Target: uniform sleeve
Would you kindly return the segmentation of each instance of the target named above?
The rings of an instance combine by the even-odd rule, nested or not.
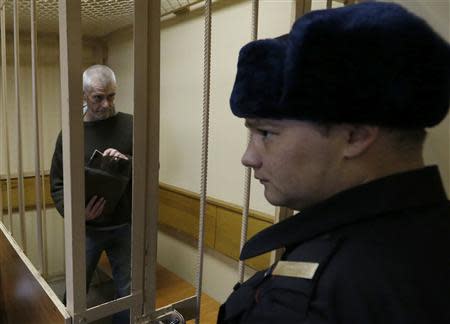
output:
[[[61,215],[64,216],[64,207],[63,172],[63,167],[62,144],[62,133],[60,132],[57,139],[53,156],[52,161],[50,172],[50,189],[52,198],[54,202],[56,208]]]

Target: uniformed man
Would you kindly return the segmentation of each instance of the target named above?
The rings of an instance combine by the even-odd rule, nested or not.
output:
[[[295,215],[262,231],[247,242],[240,255],[243,260],[280,248],[286,249],[281,259],[268,269],[257,273],[242,285],[237,285],[219,313],[218,323],[268,323],[413,324],[450,324],[450,208],[437,166],[424,167],[422,152],[427,128],[439,124],[448,113],[450,92],[450,46],[423,21],[397,4],[369,2],[343,8],[311,12],[298,20],[288,35],[249,43],[240,52],[236,79],[230,101],[233,113],[243,119],[252,136],[241,162],[251,168],[264,187],[265,196],[270,203],[301,211]]]

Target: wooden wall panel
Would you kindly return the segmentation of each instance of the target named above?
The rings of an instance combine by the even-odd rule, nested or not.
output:
[[[34,176],[24,176],[24,184],[25,206],[26,210],[35,209],[35,180]],[[17,178],[11,178],[11,193],[12,205],[13,211],[17,211],[18,207],[18,183]],[[49,177],[47,174],[44,178],[44,183],[45,189],[43,195],[45,198],[45,203],[47,207],[51,207],[54,205],[52,199],[50,195],[50,186]],[[4,211],[7,211],[8,207],[7,205],[6,184],[6,179],[1,179],[1,194],[3,195]]]
[[[205,226],[205,243],[207,247],[214,249],[238,261],[242,209],[239,206],[208,197],[207,202]],[[159,217],[159,224],[163,225],[160,229],[167,227],[178,232],[185,234],[194,239],[198,240],[199,195],[192,192],[169,185],[161,183],[160,188]],[[270,215],[251,210],[249,216],[248,238],[274,223]],[[26,209],[30,210],[35,208],[35,188],[33,175],[24,178]],[[246,264],[257,270],[267,268],[270,263],[270,253],[248,260]],[[47,174],[44,179],[45,187],[44,195],[47,208],[54,206],[50,194],[49,176]],[[17,178],[11,179],[13,210],[17,210]],[[4,201],[6,202],[6,180],[1,178],[1,188]],[[7,210],[6,203],[3,210]]]
[[[207,246],[238,261],[239,255],[242,209],[238,206],[215,199],[207,198],[207,207],[205,233],[205,241]],[[183,233],[197,240],[198,234],[199,198],[197,194],[170,185],[160,184],[160,208],[159,223],[169,227],[169,228]],[[251,211],[249,217],[248,238],[252,237],[256,233],[273,224],[270,216],[259,212]],[[249,260],[245,263],[253,268],[258,270],[266,268],[270,265],[270,252],[261,256]]]
[[[60,313],[56,307],[11,246],[1,230],[0,232],[0,304],[3,314],[0,318],[4,324],[32,323],[35,324],[51,324],[65,323],[64,317]]]
[[[183,194],[167,188],[160,188],[160,199],[159,222],[191,236],[197,239],[199,223],[198,219],[199,211],[199,202],[198,198],[194,198],[187,194]],[[213,247],[215,242],[216,212],[216,206],[208,205],[206,210],[205,231],[205,244],[209,247]]]
[[[215,249],[218,251],[235,259],[239,259],[240,250],[241,219],[241,214],[218,207],[217,216],[217,226],[218,230],[216,236],[216,242]],[[247,239],[253,236],[257,233],[271,225],[270,222],[250,217],[249,216],[248,225],[248,230]],[[270,262],[270,253],[265,254],[248,260],[245,263],[255,269],[262,269],[267,268]]]

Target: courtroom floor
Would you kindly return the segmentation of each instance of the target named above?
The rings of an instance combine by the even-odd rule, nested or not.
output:
[[[158,265],[156,274],[157,280],[156,303],[156,308],[162,307],[180,300],[195,295],[195,288],[190,284],[162,266]],[[114,298],[114,286],[110,276],[99,269],[94,276],[87,298],[88,308],[108,301]],[[216,324],[219,303],[207,295],[202,293],[201,310],[201,324]],[[61,300],[64,294],[65,284],[64,280],[50,282],[50,285]],[[91,323],[100,324],[111,324],[111,317],[93,322]],[[189,323],[194,323],[194,320],[186,322]]]

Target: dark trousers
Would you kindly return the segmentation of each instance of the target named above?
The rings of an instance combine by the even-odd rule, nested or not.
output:
[[[86,292],[88,292],[91,280],[100,258],[103,251],[107,252],[106,253],[112,268],[112,272],[116,293],[116,298],[127,296],[130,292],[131,278],[131,226],[128,224],[118,228],[111,230],[102,231],[89,228],[86,229]],[[129,309],[113,315],[113,324],[128,324],[130,320]],[[64,294],[63,304],[66,304],[66,294]]]
[[[127,296],[130,292],[131,278],[131,226],[128,224],[118,228],[104,231],[91,229],[86,229],[86,291],[88,291],[91,280],[100,258],[102,252],[105,251],[112,268],[112,272],[116,293],[116,298]],[[129,323],[130,319],[129,310],[126,310],[113,315],[113,324]]]

